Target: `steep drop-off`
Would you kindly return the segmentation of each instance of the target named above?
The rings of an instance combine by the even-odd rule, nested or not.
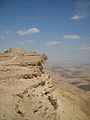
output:
[[[39,54],[35,52],[26,52],[23,50],[18,48],[12,49],[11,48],[8,50],[4,52],[6,53],[0,53],[0,120],[89,120],[89,116],[87,116],[81,111],[80,111],[78,106],[76,106],[77,111],[75,113],[75,109],[73,107],[73,101],[72,94],[68,94],[68,90],[67,92],[61,88],[60,88],[52,83],[52,77],[45,72],[42,65],[48,57],[44,54]],[[78,113],[79,110],[79,115]]]

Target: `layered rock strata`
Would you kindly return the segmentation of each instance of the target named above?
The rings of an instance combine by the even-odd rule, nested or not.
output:
[[[3,53],[1,54],[0,69],[0,120],[58,120],[61,118],[60,117],[57,113],[58,106],[58,102],[57,99],[53,93],[53,92],[55,89],[54,85],[52,83],[50,76],[44,72],[42,64],[47,58],[48,57],[44,54],[39,54],[35,52],[26,52],[18,49],[18,51],[17,53],[17,49],[10,49]],[[1,60],[4,59],[3,61]]]

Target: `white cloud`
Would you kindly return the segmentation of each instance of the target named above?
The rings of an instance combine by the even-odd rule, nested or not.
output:
[[[19,41],[18,44],[22,45],[29,44],[33,44],[35,42],[32,40],[26,40],[22,41]]]
[[[76,50],[85,51],[90,50],[90,46],[83,46],[75,47],[71,46],[73,47],[63,47],[63,49],[70,50]]]
[[[46,45],[49,46],[55,46],[61,44],[61,41],[49,41],[49,43],[48,41]]]
[[[84,7],[85,8],[90,6],[90,0],[77,0],[76,2],[78,7]]]
[[[63,39],[70,40],[79,40],[80,38],[80,36],[78,35],[65,35],[64,34]]]
[[[77,50],[90,50],[90,46],[80,46],[82,47],[74,48]]]
[[[19,41],[18,44],[23,45],[26,43],[23,41]]]
[[[82,16],[82,18],[88,19],[86,18],[90,17],[90,0],[75,0],[76,10],[77,14]]]
[[[70,18],[72,20],[79,20],[83,18],[84,17],[79,15],[75,15]]]
[[[0,39],[5,39],[5,37],[1,35],[0,34]]]
[[[27,43],[31,44],[35,42],[36,41],[30,40],[26,40]]]
[[[18,21],[16,22],[21,22],[21,19],[19,18],[15,19]]]
[[[31,34],[40,32],[41,31],[37,28],[31,28],[29,29],[25,30],[27,29],[21,30],[20,29],[17,33],[22,36]]]
[[[12,31],[7,30],[6,33],[8,34]]]

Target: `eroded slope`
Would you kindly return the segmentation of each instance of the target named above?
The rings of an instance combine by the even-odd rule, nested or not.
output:
[[[42,64],[47,58],[43,53],[41,56],[41,54],[25,52],[23,54],[20,50],[17,55],[17,51],[16,54],[14,49],[14,53],[12,52],[11,51],[1,55],[4,60],[3,62],[1,59],[0,66],[0,120],[47,120],[59,120],[60,118],[60,117],[57,113],[58,104],[57,99],[53,94],[53,92],[55,89],[55,88],[52,83],[49,75],[48,75],[44,72]],[[12,58],[7,58],[10,57]]]

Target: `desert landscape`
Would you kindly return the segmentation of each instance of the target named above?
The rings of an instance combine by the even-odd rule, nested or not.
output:
[[[90,65],[88,64],[74,64],[66,63],[62,64],[50,63],[48,65],[48,62],[45,66],[46,73],[47,73],[52,76],[52,82],[56,87],[56,93],[58,93],[59,99],[61,101],[62,111],[64,111],[63,115],[61,112],[61,120],[65,119],[66,120],[69,118],[69,119],[74,120],[74,119],[78,120],[80,119],[85,120],[90,119],[90,87]],[[86,116],[88,117],[84,117],[84,115]],[[66,119],[65,117],[66,115]]]
[[[90,120],[90,0],[0,0],[0,120]]]
[[[48,58],[45,54],[41,54],[36,52],[29,52],[24,50],[20,48],[9,48],[9,49],[1,53],[0,54],[0,120],[89,120],[90,118],[90,66],[88,65],[82,65],[84,66],[78,65],[59,65],[51,63],[44,63]]]

